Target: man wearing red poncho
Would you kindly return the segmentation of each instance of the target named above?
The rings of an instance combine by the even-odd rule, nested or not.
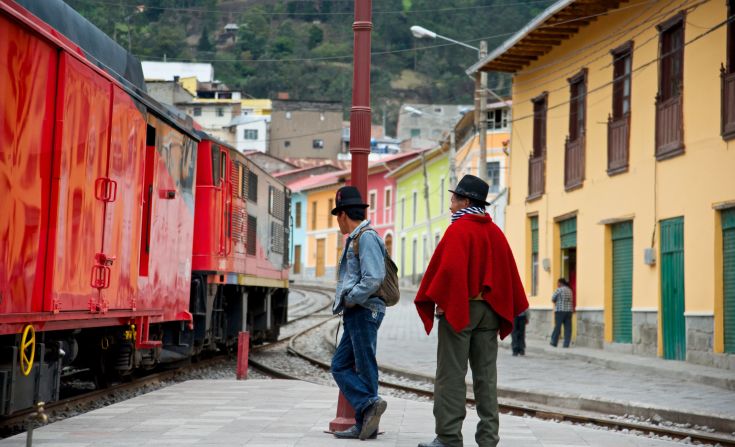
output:
[[[495,447],[499,441],[499,422],[497,398],[497,374],[496,365],[499,333],[501,340],[511,332],[514,317],[529,307],[511,250],[504,235],[485,212],[488,184],[477,177],[467,174],[460,181],[451,198],[452,222],[436,249],[425,273],[414,302],[428,334],[432,330],[435,314],[438,319],[438,340],[434,408],[436,438],[432,442],[420,443],[420,447],[463,446],[461,427],[465,416],[466,377],[468,360],[472,370],[474,394],[479,418],[475,439],[480,447]]]

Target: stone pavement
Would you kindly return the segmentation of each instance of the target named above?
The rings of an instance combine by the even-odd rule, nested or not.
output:
[[[339,440],[324,432],[336,412],[337,389],[296,381],[270,380],[208,380],[185,382],[37,429],[34,433],[34,445],[41,447],[158,447],[190,445],[199,447],[262,446],[274,447],[283,446],[327,447],[332,446],[416,446],[418,442],[433,438],[432,404],[388,397],[388,406],[380,428],[384,433],[375,441]],[[512,416],[501,415],[501,447],[550,447],[573,446],[621,447],[664,447],[677,445],[669,442],[572,425]],[[474,411],[469,411],[464,426],[465,445],[473,445],[473,429],[478,419]],[[25,434],[0,441],[0,446],[25,446]]]
[[[510,347],[510,335],[500,345],[498,360],[498,384],[500,397],[516,398],[565,407],[579,408],[592,411],[649,415],[658,414],[668,420],[704,425],[715,416],[733,426],[728,432],[735,432],[735,392],[731,386],[735,381],[735,372],[680,362],[593,349],[572,347],[568,349],[552,348],[546,341],[529,340],[525,357],[512,357]],[[405,291],[397,306],[388,309],[379,333],[378,348],[378,361],[382,368],[410,371],[429,377],[435,376],[436,361],[436,328],[427,336],[413,304],[414,291]]]

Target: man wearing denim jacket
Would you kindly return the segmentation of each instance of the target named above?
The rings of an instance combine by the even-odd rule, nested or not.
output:
[[[373,229],[362,230],[371,223],[365,219],[366,205],[355,187],[345,186],[336,192],[336,206],[331,212],[337,219],[341,233],[348,235],[339,265],[339,276],[332,310],[334,314],[342,313],[343,325],[343,334],[332,360],[331,370],[338,387],[355,411],[356,424],[345,431],[333,433],[338,438],[363,440],[376,437],[380,418],[387,406],[386,402],[378,396],[378,367],[376,358],[377,334],[385,313],[385,302],[376,295],[385,275],[385,248],[382,240]],[[354,240],[359,234],[358,253],[354,249]]]

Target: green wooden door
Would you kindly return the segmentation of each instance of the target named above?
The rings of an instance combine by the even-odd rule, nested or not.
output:
[[[684,360],[686,356],[686,334],[684,312],[684,231],[684,221],[681,217],[661,221],[661,304],[664,359]]]
[[[729,209],[722,212],[721,218],[722,222],[723,242],[723,271],[724,319],[724,334],[725,352],[730,353],[735,353],[735,209]]]
[[[613,312],[613,341],[617,343],[632,343],[632,314],[631,310],[632,304],[633,256],[633,242],[632,221],[615,224],[612,228],[612,260],[613,274],[612,278]]]

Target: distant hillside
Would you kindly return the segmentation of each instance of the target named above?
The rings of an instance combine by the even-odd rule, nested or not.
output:
[[[253,97],[274,97],[279,92],[288,92],[293,99],[342,100],[347,114],[351,100],[353,0],[67,0],[70,5],[142,59],[213,62],[217,78]],[[470,50],[438,40],[415,39],[408,28],[413,25],[420,25],[443,35],[478,46],[480,39],[486,38],[491,50],[550,4],[552,0],[373,0],[372,67],[372,104],[375,122],[382,122],[382,114],[387,114],[386,121],[395,126],[398,105],[405,101],[424,103],[472,103],[473,84],[463,71],[477,60],[477,54]],[[503,93],[508,93],[507,79],[491,76],[488,84]],[[235,23],[240,29],[228,39],[223,29],[227,23]]]

